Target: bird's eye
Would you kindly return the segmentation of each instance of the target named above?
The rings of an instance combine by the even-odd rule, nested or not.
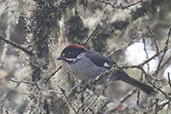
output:
[[[65,56],[65,53],[63,53],[62,56]]]

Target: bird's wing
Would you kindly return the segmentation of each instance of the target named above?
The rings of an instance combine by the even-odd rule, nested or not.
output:
[[[86,55],[85,53],[86,57],[90,58],[88,59],[91,59],[92,62],[98,66],[101,67],[109,69],[115,64],[117,64],[115,62],[105,57],[101,54],[97,52],[93,51],[87,51]]]

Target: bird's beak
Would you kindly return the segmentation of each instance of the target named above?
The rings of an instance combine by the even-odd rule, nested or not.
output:
[[[56,59],[59,60],[64,60],[64,58],[60,56]]]

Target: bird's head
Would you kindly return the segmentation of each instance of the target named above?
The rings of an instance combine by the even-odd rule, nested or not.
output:
[[[86,48],[83,46],[76,44],[72,44],[64,48],[61,54],[57,59],[58,60],[63,60],[69,63],[71,63],[75,61],[76,61],[77,57],[82,53],[86,51]]]

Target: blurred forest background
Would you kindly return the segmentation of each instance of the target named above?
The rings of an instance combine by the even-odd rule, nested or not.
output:
[[[170,40],[171,30],[171,0],[0,0],[0,114],[171,114],[171,44]],[[154,95],[148,96],[139,90],[119,81],[111,84],[105,88],[105,86],[92,89],[87,88],[84,83],[73,77],[69,70],[67,65],[60,61],[55,61],[65,46],[72,43],[83,44],[86,48],[100,52],[105,56],[113,60],[131,76],[153,87],[156,92]]]

